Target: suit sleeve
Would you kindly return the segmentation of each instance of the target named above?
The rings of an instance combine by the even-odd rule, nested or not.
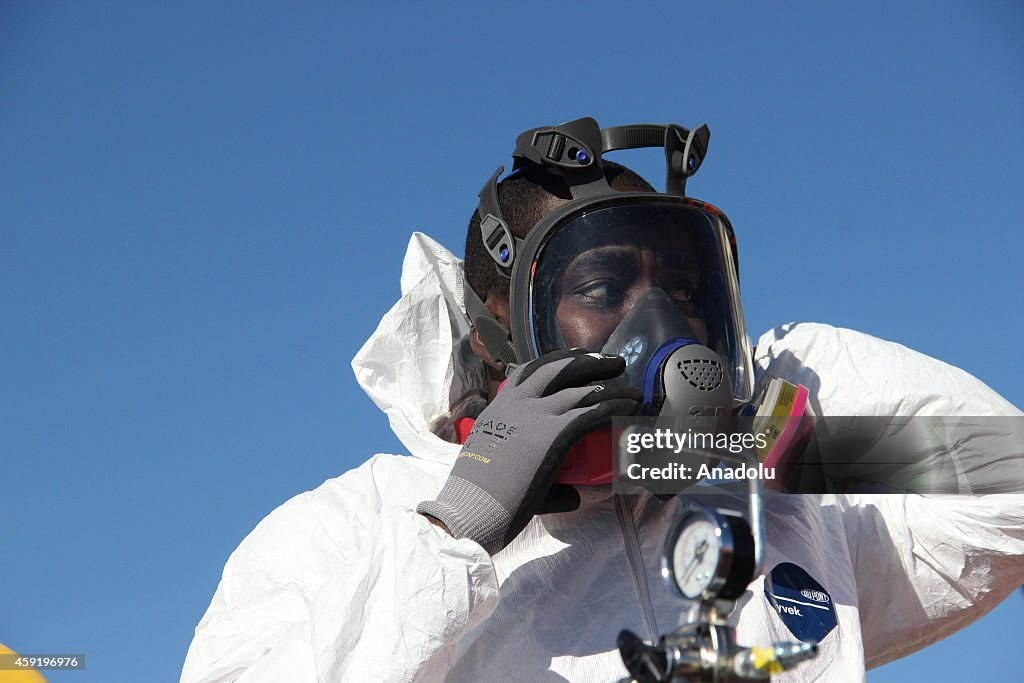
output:
[[[368,464],[286,503],[261,522],[230,557],[210,607],[198,625],[183,668],[181,683],[350,680],[419,680],[445,670],[458,638],[492,613],[498,599],[497,581],[489,555],[471,540],[454,540],[407,506],[382,504],[373,480],[373,467]]]
[[[955,632],[983,616],[1024,582],[1024,494],[994,494],[990,495],[952,495],[937,497],[900,495],[849,496],[845,497],[844,521],[855,572],[866,662],[869,669],[905,656]]]

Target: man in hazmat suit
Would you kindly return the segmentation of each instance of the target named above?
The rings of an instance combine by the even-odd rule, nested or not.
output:
[[[577,454],[575,445],[617,416],[655,415],[674,400],[666,382],[651,372],[679,353],[692,353],[681,363],[714,371],[688,377],[695,388],[714,378],[718,405],[736,413],[756,400],[770,377],[810,389],[808,401],[818,415],[1021,416],[1019,411],[969,374],[889,342],[821,324],[791,324],[769,331],[751,350],[739,306],[735,239],[724,213],[685,194],[685,180],[699,168],[708,143],[707,127],[626,126],[601,130],[591,118],[525,132],[517,141],[514,172],[499,184],[500,170],[485,185],[467,237],[466,264],[424,234],[413,234],[403,263],[400,298],[352,362],[357,378],[413,456],[382,455],[282,505],[261,522],[230,557],[211,605],[197,627],[180,681],[615,681],[627,675],[615,639],[626,628],[652,642],[678,626],[682,604],[660,578],[661,544],[688,497],[613,490],[600,454]],[[1024,495],[841,494],[766,494],[762,571],[745,585],[728,619],[740,643],[817,642],[817,656],[772,680],[861,681],[866,671],[931,644],[985,614],[1024,579]],[[667,192],[654,193],[638,176],[601,158],[617,148],[665,146]],[[1017,437],[1004,452],[986,454],[995,462],[1022,457]],[[953,458],[963,439],[942,452]]]

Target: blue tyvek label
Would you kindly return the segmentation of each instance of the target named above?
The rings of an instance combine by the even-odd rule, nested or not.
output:
[[[824,587],[799,566],[791,563],[780,563],[765,578],[765,596],[780,618],[794,636],[804,642],[819,642],[837,626],[837,618],[835,608],[831,597]]]

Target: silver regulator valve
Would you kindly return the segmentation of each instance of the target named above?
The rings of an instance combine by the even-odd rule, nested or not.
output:
[[[688,623],[675,632],[664,636],[654,645],[647,644],[630,631],[621,631],[618,641],[619,650],[631,678],[625,679],[633,683],[669,683],[690,682],[725,683],[769,680],[773,674],[777,674],[817,655],[817,643],[778,643],[765,647],[741,647],[735,643],[735,630],[721,621],[712,613],[695,623]]]
[[[688,603],[682,626],[675,632],[662,636],[656,644],[646,643],[630,631],[621,631],[618,640],[618,648],[631,678],[625,680],[637,683],[675,683],[692,682],[725,683],[768,680],[774,675],[815,657],[818,652],[817,643],[779,643],[758,647],[744,647],[737,644],[735,629],[727,624],[727,618],[753,578],[759,574],[763,561],[764,516],[761,501],[761,482],[756,476],[748,479],[750,525],[741,514],[690,503],[675,520],[666,537],[662,553],[662,576],[672,592]],[[747,464],[753,455],[713,453],[714,457],[732,459]]]

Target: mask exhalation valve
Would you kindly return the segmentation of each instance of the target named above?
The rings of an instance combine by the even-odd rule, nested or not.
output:
[[[711,392],[719,388],[724,380],[724,370],[720,362],[715,359],[702,358],[684,360],[676,362],[676,367],[680,374],[691,385],[699,390]]]

